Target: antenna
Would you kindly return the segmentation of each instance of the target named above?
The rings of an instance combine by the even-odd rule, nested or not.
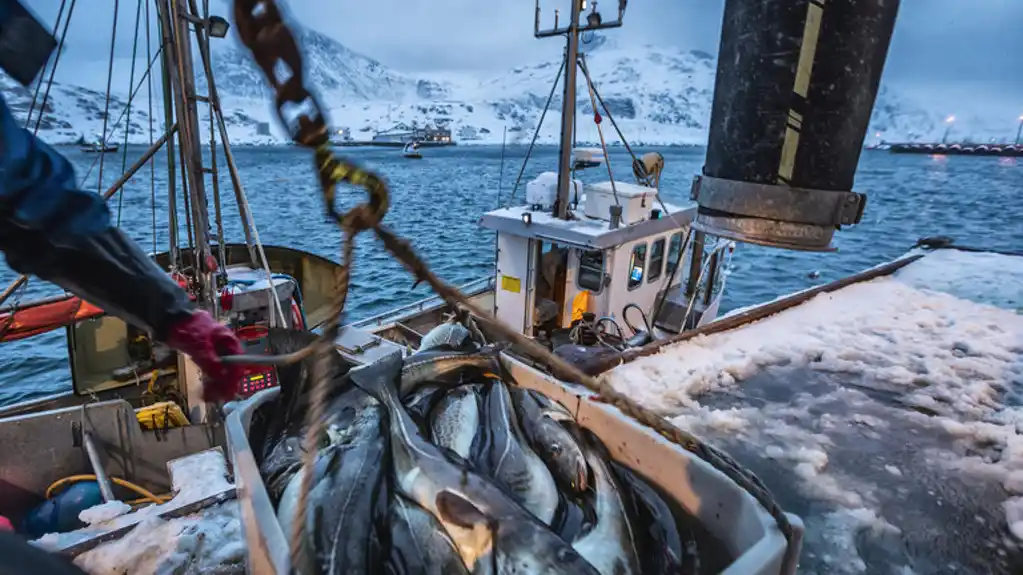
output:
[[[586,19],[585,25],[580,25],[580,17],[587,8],[587,0],[571,0],[572,6],[567,26],[559,27],[560,11],[554,10],[554,27],[544,30],[540,29],[541,12],[540,0],[536,0],[535,9],[534,36],[538,38],[546,38],[556,36],[567,36],[564,92],[562,102],[562,115],[558,187],[554,215],[561,219],[568,219],[568,205],[571,171],[570,167],[575,121],[576,84],[579,50],[579,37],[581,33],[613,28],[621,27],[626,6],[628,0],[618,0],[618,16],[614,21],[605,22],[597,9],[597,1],[593,1]]]

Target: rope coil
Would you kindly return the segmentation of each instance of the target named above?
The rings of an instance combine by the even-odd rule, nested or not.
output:
[[[772,516],[787,539],[794,533],[787,517],[761,481],[723,452],[674,426],[664,418],[645,408],[612,387],[606,379],[588,376],[524,335],[512,330],[472,303],[457,289],[436,276],[408,242],[381,224],[389,206],[388,187],[379,176],[335,155],[328,141],[325,116],[316,99],[303,84],[302,61],[297,45],[274,0],[236,0],[235,15],[239,35],[275,91],[276,112],[296,144],[313,150],[326,210],[343,230],[342,267],[338,275],[334,314],[315,344],[286,358],[267,358],[269,363],[290,363],[315,354],[319,355],[307,418],[307,433],[304,439],[303,476],[291,537],[292,562],[303,551],[302,538],[318,435],[325,425],[323,410],[329,384],[327,377],[330,354],[336,353],[334,343],[339,331],[347,297],[356,235],[371,229],[385,247],[418,281],[427,283],[452,309],[464,309],[498,335],[526,354],[544,359],[554,377],[583,385],[596,394],[598,399],[615,407],[627,416],[652,429],[665,438],[701,458],[751,494]],[[335,204],[337,187],[342,182],[365,188],[369,200],[345,212],[339,212]],[[302,113],[289,120],[284,106],[299,103],[313,106],[313,113]],[[280,81],[273,70],[282,61],[293,74],[285,81]]]

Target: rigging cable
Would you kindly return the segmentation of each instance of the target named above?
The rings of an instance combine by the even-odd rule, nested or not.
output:
[[[247,195],[237,173],[237,169],[231,152],[229,138],[222,112],[218,93],[212,71],[212,55],[207,44],[199,43],[200,54],[206,76],[211,115],[215,113],[225,157],[235,194],[248,245],[250,231],[252,238],[250,249],[253,266],[261,266],[266,276],[270,294],[271,307],[276,310],[282,325],[288,324],[276,289],[273,289],[273,275],[254,219],[248,202]],[[194,11],[198,11],[194,0],[189,0],[190,8]],[[259,262],[251,252],[253,244],[259,257]],[[275,325],[275,317],[272,313],[269,318],[271,326]],[[208,19],[208,2],[204,1],[204,9]]]
[[[141,20],[143,0],[138,0],[136,14],[136,18],[133,42],[133,46],[130,75],[129,80],[129,91],[134,85],[134,79],[135,75],[140,22]],[[127,158],[129,134],[131,127],[131,112],[132,102],[130,99],[127,104],[127,111],[125,123],[121,172],[124,173],[127,166]],[[122,214],[124,191],[124,186],[118,192],[118,204],[116,224],[120,228]]]
[[[151,204],[152,216],[152,234],[153,246],[152,253],[157,254],[157,226],[156,203],[155,168],[155,157],[149,160],[150,172]],[[148,111],[149,133],[150,149],[153,145],[153,108],[152,75],[147,72],[146,74],[148,98]],[[149,2],[145,2],[146,42],[147,61],[151,62],[152,58],[150,24],[150,13]]]
[[[155,61],[161,55],[162,49],[162,45],[153,56],[146,71],[129,96],[128,103],[132,102],[140,90],[144,82],[148,77]],[[124,118],[127,108],[127,104],[117,119],[110,127],[110,131],[116,129]],[[87,180],[91,173],[98,163],[99,157],[93,160],[85,175],[81,180],[83,183]],[[105,147],[109,139],[108,134],[102,134],[100,144]],[[97,154],[97,156],[102,156],[102,154]]]
[[[76,2],[76,0],[72,0],[68,12],[57,48],[50,74],[40,107],[40,112],[36,120],[33,130],[33,134],[37,135],[40,127],[42,118],[47,104],[50,91],[52,87],[55,74],[67,35],[68,29]]]
[[[519,172],[509,200],[509,205],[513,202],[516,193],[536,142],[547,112],[550,106],[558,84],[565,69],[566,61],[564,58],[553,84],[543,111],[536,128],[531,142]]]
[[[103,128],[102,133],[105,141],[109,115],[109,109],[111,93],[113,64],[116,39],[116,32],[119,13],[119,0],[114,0],[114,20],[111,34],[110,51],[108,63],[108,73],[103,120]],[[102,179],[105,156],[105,142],[101,146],[100,151],[98,181],[97,193],[102,193],[103,180]]]
[[[594,95],[595,89],[586,69],[585,62],[585,54],[579,54],[578,65],[583,72],[585,77],[593,111],[595,124],[597,129],[605,164],[607,169],[615,205],[620,207],[620,204],[615,183],[605,140],[603,134],[601,124],[601,118]]]
[[[44,78],[45,74],[40,74],[39,80],[36,84],[32,99],[25,120],[24,128],[27,128],[31,122],[33,112],[37,102],[40,90],[44,82]],[[54,23],[51,35],[56,39],[57,33],[66,4],[67,0],[62,0],[57,16]],[[40,109],[40,115],[46,110]],[[44,64],[43,70],[45,73],[46,67]],[[56,68],[56,60],[53,67]]]

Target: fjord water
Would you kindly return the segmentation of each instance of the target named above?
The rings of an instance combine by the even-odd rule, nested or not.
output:
[[[869,195],[863,223],[836,234],[837,253],[802,253],[739,244],[728,282],[725,310],[765,301],[812,285],[831,281],[901,255],[922,236],[949,235],[962,244],[1000,250],[1023,250],[1023,159],[902,155],[866,150],[862,156],[854,188]],[[424,150],[425,160],[405,160],[398,149],[354,148],[341,150],[358,162],[380,172],[391,186],[391,207],[385,221],[413,244],[442,278],[457,285],[492,273],[494,234],[477,226],[480,214],[508,201],[527,148],[523,145],[506,149],[502,178],[500,146],[461,147]],[[309,152],[291,147],[235,148],[234,152],[263,243],[291,246],[339,261],[340,231],[325,218]],[[58,392],[70,386],[64,331],[0,345],[0,405]],[[413,290],[411,277],[367,234],[359,238],[346,320],[363,318],[431,295],[424,284]],[[114,219],[147,250],[167,250],[166,154],[159,153],[155,163],[155,186],[151,186],[150,169],[145,167],[125,187],[123,199],[115,196],[109,201]],[[665,201],[682,201],[688,197],[692,176],[700,171],[704,157],[703,148],[659,148],[667,161],[661,188]],[[227,241],[244,241],[222,156],[218,158],[225,233]],[[543,171],[556,170],[557,148],[535,148],[514,199],[523,201],[525,183]],[[64,147],[86,188],[98,189],[94,164],[99,156]],[[616,180],[632,181],[629,155],[623,148],[612,148],[611,157]],[[23,301],[60,293],[58,288],[34,278],[19,298]],[[122,154],[105,157],[103,190],[121,174]],[[364,197],[360,189],[342,189],[339,202],[348,207]],[[583,181],[607,180],[607,171],[602,166],[580,174]],[[0,279],[5,285],[17,275],[5,265],[0,265]],[[130,165],[144,150],[131,146],[126,157]],[[185,215],[179,194],[179,220],[183,239]]]

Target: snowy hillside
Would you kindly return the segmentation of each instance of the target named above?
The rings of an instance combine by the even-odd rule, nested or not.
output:
[[[335,128],[349,128],[355,140],[370,139],[375,132],[401,125],[441,125],[451,129],[455,139],[463,143],[499,143],[506,127],[509,143],[527,143],[532,136],[561,63],[557,60],[522,66],[492,77],[410,75],[394,71],[322,34],[308,29],[300,33],[310,85],[315,86]],[[593,79],[610,110],[632,143],[658,145],[705,143],[710,114],[716,63],[711,53],[653,46],[619,46],[612,38],[596,35],[583,45]],[[213,69],[234,144],[283,142],[283,132],[277,126],[265,80],[246,49],[233,40],[213,42]],[[54,143],[70,143],[82,135],[89,137],[101,131],[104,94],[98,90],[60,82],[54,85],[40,129],[42,137]],[[926,109],[905,96],[883,87],[873,114],[868,143],[879,137],[888,141],[939,138],[944,128],[942,112]],[[577,104],[581,113],[576,137],[582,142],[595,142],[598,138],[588,92],[580,76]],[[146,94],[144,87],[132,110],[129,142],[149,142]],[[555,144],[559,133],[561,88],[557,87],[538,142]],[[5,79],[1,86],[16,116],[23,119],[32,94]],[[122,114],[128,94],[128,77],[122,69],[116,74],[111,105],[111,126]],[[123,120],[110,130],[113,141],[124,141]],[[159,102],[153,129],[162,131],[162,107]],[[611,142],[618,141],[607,122],[604,136]],[[208,93],[201,74],[197,89],[200,94]],[[259,134],[262,123],[270,124],[271,135]]]

